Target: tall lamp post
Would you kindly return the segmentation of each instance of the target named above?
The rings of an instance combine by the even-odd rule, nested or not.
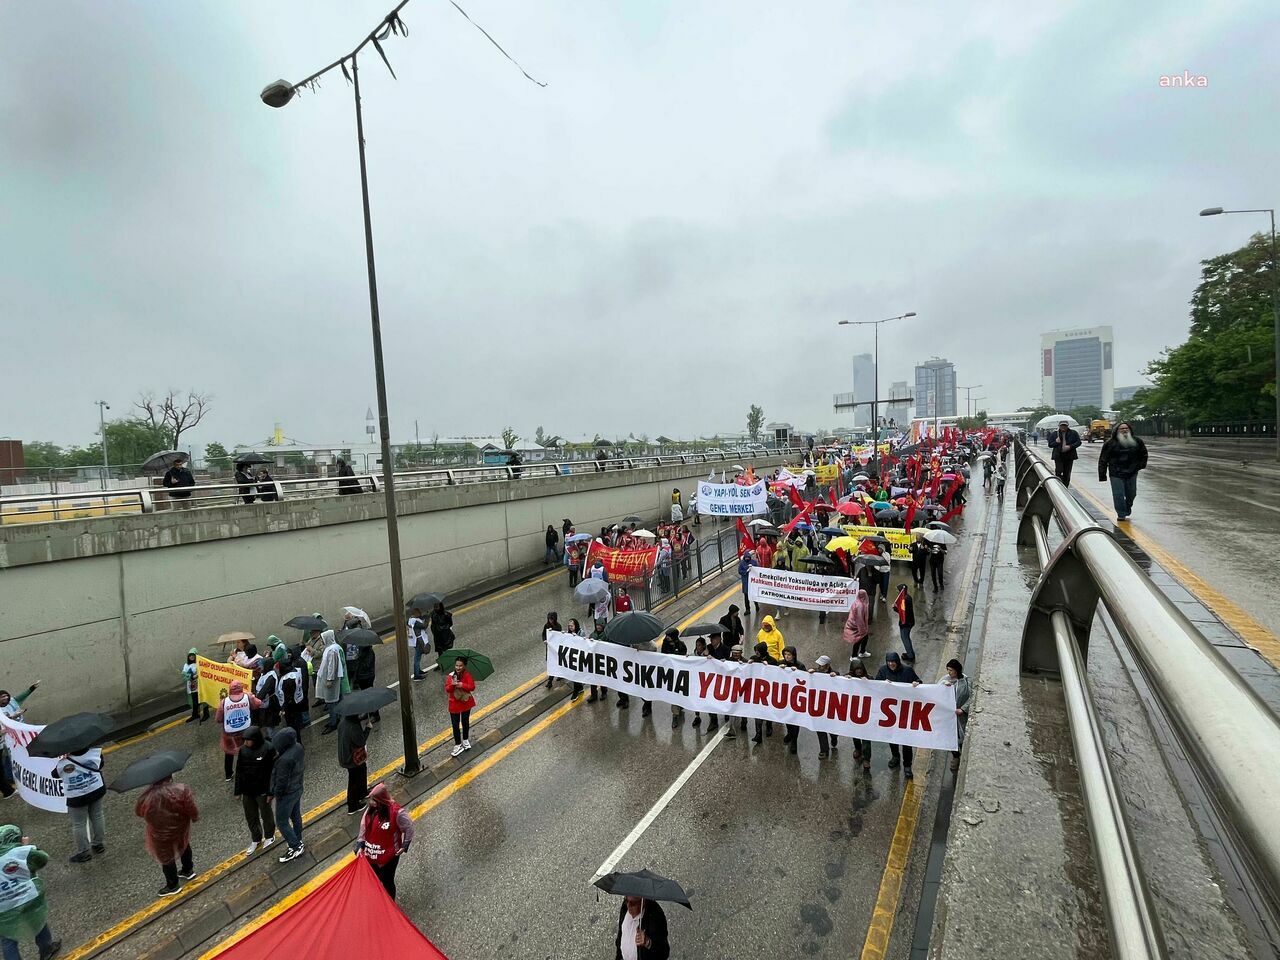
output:
[[[109,474],[109,468],[107,438],[105,431],[105,411],[110,409],[109,403],[100,400],[95,402],[99,406],[100,420],[100,432],[103,461],[103,471],[102,486],[105,491],[106,485]]]
[[[896,316],[875,321],[856,321],[844,320],[838,321],[838,325],[871,325],[875,330],[873,372],[873,395],[871,416],[872,422],[873,448],[872,458],[878,471],[879,465],[879,452],[878,383],[878,331],[880,325],[893,321],[917,316],[916,312],[912,311]]]
[[[960,386],[957,388],[966,390],[966,419],[972,416],[970,404],[970,395],[972,390],[983,386],[981,383],[976,385],[966,386]]]
[[[1275,438],[1276,444],[1276,457],[1280,461],[1280,261],[1277,257],[1275,214],[1274,208],[1268,208],[1229,210],[1219,207],[1213,207],[1200,210],[1201,217],[1229,214],[1268,214],[1270,218],[1270,241],[1271,259],[1270,272],[1273,315],[1274,354],[1277,377]]]

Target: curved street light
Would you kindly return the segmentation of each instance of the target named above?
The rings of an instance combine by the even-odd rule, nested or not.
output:
[[[879,466],[878,442],[879,438],[878,395],[878,331],[880,325],[897,320],[916,317],[917,313],[912,310],[900,315],[873,321],[858,321],[844,320],[838,321],[838,325],[872,325],[875,331],[873,373],[873,395],[871,415],[872,424],[873,446],[872,459],[878,470]]]

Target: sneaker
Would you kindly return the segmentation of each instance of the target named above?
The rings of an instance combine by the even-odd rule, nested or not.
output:
[[[70,857],[68,862],[75,864],[87,862],[92,859],[92,853],[86,850]]]
[[[295,849],[289,848],[284,854],[278,858],[278,863],[287,863],[299,857],[303,854],[303,849],[301,845]]]
[[[96,843],[92,845],[92,851],[94,854],[101,855],[106,852],[106,848],[104,844]]]
[[[180,872],[179,875],[180,879],[186,881],[191,881],[197,876],[198,872],[193,866],[188,874]]]
[[[176,895],[182,890],[180,885],[171,886],[167,886],[160,889],[157,894],[160,897],[167,897]]]
[[[460,744],[456,744],[450,753],[451,757],[457,757],[463,753],[465,748]]]
[[[1119,522],[1127,522],[1129,518],[1128,516],[1117,516],[1116,521]]]
[[[904,768],[904,779],[913,779],[913,770],[909,767]]]
[[[899,757],[895,756],[891,756],[887,766],[891,769],[895,769],[900,766],[901,762]]]
[[[758,745],[762,744],[763,741],[761,736],[758,734],[751,738],[751,743]]]
[[[39,954],[39,960],[51,960],[54,956],[60,952],[62,944],[60,940],[51,941],[47,949],[42,949]]]
[[[264,851],[274,844],[275,840],[275,836],[269,837],[264,840],[261,845],[260,850]]]
[[[818,754],[819,759],[826,759],[829,757],[829,753],[825,751],[820,751]]]
[[[246,848],[244,852],[245,856],[251,856],[257,852],[259,847],[259,841],[252,841]]]
[[[463,739],[462,746],[464,750],[468,751],[472,749],[472,745],[469,739]]]
[[[426,679],[426,674],[421,674],[419,675],[415,675],[411,678],[414,682],[418,682],[422,681]]]
[[[869,659],[872,655],[867,651],[862,651],[858,656],[862,659]]]

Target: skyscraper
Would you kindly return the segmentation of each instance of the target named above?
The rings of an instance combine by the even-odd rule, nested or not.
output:
[[[853,422],[854,427],[868,427],[871,422],[871,402],[875,396],[875,366],[872,354],[865,353],[852,356],[854,401],[862,405],[855,408]]]
[[[915,367],[915,414],[916,418],[939,417],[957,416],[957,393],[955,367],[950,361],[942,358],[933,358]]]
[[[1094,405],[1108,411],[1114,405],[1113,338],[1112,326],[1055,331],[1043,334],[1041,349],[1042,402],[1064,413],[1082,405]]]
[[[912,404],[910,399],[912,395],[909,384],[905,381],[895,381],[889,386],[888,397],[889,402],[881,412],[881,416],[893,420],[896,426],[900,427],[909,424]]]

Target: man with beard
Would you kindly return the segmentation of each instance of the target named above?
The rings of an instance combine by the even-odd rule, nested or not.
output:
[[[1049,445],[1055,469],[1055,474],[1065,485],[1069,486],[1074,463],[1078,457],[1078,449],[1082,440],[1075,430],[1071,429],[1067,420],[1062,420],[1059,424],[1057,434],[1050,439]]]
[[[1105,442],[1100,452],[1098,469],[1100,482],[1107,480],[1109,471],[1112,495],[1118,521],[1127,521],[1131,513],[1137,487],[1136,481],[1138,472],[1146,467],[1148,462],[1148,453],[1144,442],[1133,434],[1131,423],[1121,421],[1116,426],[1112,437]]]

